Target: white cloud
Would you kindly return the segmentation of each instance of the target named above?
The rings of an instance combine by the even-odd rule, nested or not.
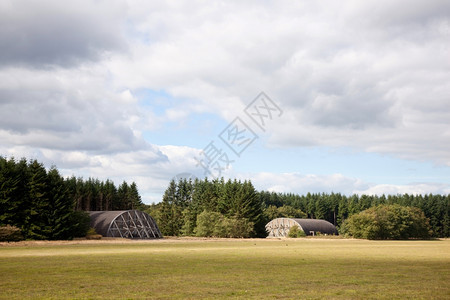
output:
[[[261,172],[263,173],[249,174],[240,174],[237,176],[243,180],[250,178],[255,187],[259,190],[266,190],[276,192],[305,194],[309,192],[314,193],[324,193],[338,192],[344,194],[352,194],[357,189],[365,189],[370,186],[358,179],[346,177],[341,174],[322,175],[293,173],[275,173]]]
[[[137,106],[130,103],[131,94],[126,95],[122,91],[108,90],[108,82],[104,80],[107,70],[100,66],[68,70],[62,69],[55,69],[51,71],[16,68],[0,69],[0,78],[14,78],[7,81],[16,83],[10,86],[5,83],[0,86],[0,141],[5,145],[27,145],[39,148],[101,152],[109,152],[124,151],[146,147],[146,142],[135,133],[134,128],[141,118],[144,122],[147,118]]]
[[[381,184],[372,186],[365,190],[359,190],[355,191],[356,194],[377,195],[385,194],[386,195],[392,195],[403,194],[407,193],[411,195],[418,195],[431,194],[441,194],[445,195],[450,193],[450,189],[448,185],[444,184],[436,183],[413,183],[411,184],[403,185]]]
[[[0,147],[0,153],[9,157],[36,159],[43,163],[48,167],[55,164],[64,176],[89,177],[98,178],[102,180],[111,179],[118,185],[125,180],[129,183],[135,181],[138,185],[140,191],[145,202],[149,203],[153,201],[159,202],[164,191],[173,177],[181,173],[198,173],[199,169],[193,156],[198,156],[200,150],[183,146],[155,146],[147,145],[148,149],[124,152],[95,154],[85,151],[55,150],[53,149],[39,149],[31,147],[18,146],[12,147]]]
[[[450,187],[444,183],[418,182],[406,184],[375,184],[363,181],[359,179],[345,176],[341,174],[321,175],[293,173],[273,173],[263,172],[254,174],[239,174],[237,177],[243,180],[250,178],[255,187],[259,190],[265,190],[273,192],[305,194],[309,193],[329,193],[333,192],[348,195],[356,194],[379,195],[392,195],[408,193],[409,194],[446,194],[450,193]]]
[[[281,104],[287,113],[285,122],[280,122],[272,140],[275,144],[294,146],[315,145],[355,147],[364,150],[391,154],[403,158],[434,161],[439,164],[450,165],[447,121],[450,116],[450,108],[448,104],[450,63],[447,57],[450,22],[448,16],[450,6],[444,1],[432,1],[426,5],[418,1],[374,2],[301,2],[287,6],[284,2],[268,2],[263,5],[233,2],[204,4],[200,2],[162,4],[144,3],[137,9],[132,4],[129,12],[139,36],[130,42],[131,54],[111,61],[110,68],[120,81],[133,88],[145,87],[165,90],[176,97],[189,99],[202,105],[204,111],[217,112],[230,121],[260,90],[264,90]],[[182,107],[184,113],[192,112],[191,108]]]
[[[47,0],[43,2],[3,1],[0,5],[0,154],[39,157],[70,172],[89,176],[133,178],[143,184],[141,189],[150,195],[154,189],[160,191],[166,179],[180,172],[196,172],[194,157],[199,150],[187,147],[162,145],[146,139],[145,132],[163,129],[168,122],[176,122],[182,127],[193,113],[211,113],[231,122],[262,89],[285,111],[282,117],[271,124],[269,146],[290,147],[318,146],[351,148],[419,161],[431,161],[439,165],[450,166],[450,101],[450,63],[448,59],[450,31],[450,4],[446,1],[315,1],[218,2],[188,1],[165,2],[147,1],[83,1],[73,4]],[[328,175],[272,174],[268,172],[255,176],[255,184],[276,191],[336,191],[340,192],[398,190],[449,191],[444,187],[413,184],[407,186],[387,185],[376,186],[337,174]],[[145,97],[139,94],[143,89],[165,92],[172,102],[157,107],[141,105]]]

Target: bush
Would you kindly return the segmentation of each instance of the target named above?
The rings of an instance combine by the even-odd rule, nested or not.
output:
[[[20,229],[14,226],[7,225],[5,226],[1,226],[0,229],[0,241],[9,241],[7,242],[14,241],[20,241],[24,239],[23,237]]]
[[[418,238],[425,239],[430,238],[431,234],[430,226],[428,220],[420,209],[413,207],[404,207],[397,204],[392,205],[381,205],[370,208],[358,214],[352,216],[344,222],[341,228],[341,233],[345,235],[357,238],[382,240],[387,239],[397,240],[402,239]]]
[[[299,226],[295,225],[290,228],[288,235],[289,238],[294,238],[305,237],[306,235],[304,231],[299,228]]]
[[[98,234],[95,230],[94,228],[89,228],[89,230],[88,230],[86,235],[86,239],[101,239],[102,237],[102,235]]]
[[[245,238],[250,237],[253,232],[254,228],[254,223],[245,218],[238,218],[234,217],[228,218],[217,212],[210,212],[205,210],[197,216],[197,226],[195,232],[197,236],[206,237],[238,238]]]
[[[195,235],[202,237],[206,237],[221,236],[222,227],[221,229],[223,216],[220,213],[207,211],[205,210],[197,216],[197,226],[195,229]]]
[[[236,238],[246,238],[250,237],[253,232],[254,224],[254,223],[245,218],[236,218],[232,217],[234,218],[226,218],[222,219],[222,221],[221,228],[222,226],[224,233],[225,231],[225,237]]]

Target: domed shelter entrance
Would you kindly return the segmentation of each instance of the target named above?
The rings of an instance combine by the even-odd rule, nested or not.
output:
[[[295,225],[307,235],[325,234],[330,235],[338,235],[338,231],[334,225],[328,221],[315,219],[305,219],[283,218],[278,218],[273,220],[266,224],[266,230],[268,233],[268,237],[287,237],[289,233],[290,228]]]
[[[90,226],[94,228],[98,234],[100,234],[105,237],[115,237],[135,239],[148,239],[161,238],[163,237],[156,223],[152,217],[146,213],[138,210],[129,210],[125,211],[90,211]]]

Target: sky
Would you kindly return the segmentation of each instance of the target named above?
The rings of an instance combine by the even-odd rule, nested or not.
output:
[[[287,193],[398,194],[450,193],[450,1],[403,1],[146,1],[106,0],[84,1],[48,1],[0,0],[0,156],[37,159],[47,167],[56,166],[63,175],[111,179],[116,183],[136,181],[144,203],[159,202],[171,179],[184,177],[211,178],[220,177],[252,181],[256,189]]]

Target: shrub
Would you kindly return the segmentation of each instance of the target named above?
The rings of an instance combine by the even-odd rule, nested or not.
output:
[[[233,217],[231,218],[226,218],[222,219],[222,223],[221,226],[226,236],[224,237],[237,238],[246,238],[250,237],[253,232],[254,224],[254,223],[245,218],[237,218]]]
[[[299,226],[295,225],[291,227],[288,234],[288,237],[291,238],[305,237],[306,235],[304,231],[299,228]]]
[[[250,237],[254,230],[254,223],[245,218],[238,218],[234,217],[228,218],[217,212],[211,212],[206,210],[197,216],[197,226],[195,232],[197,236],[206,237],[238,238],[245,238]]]
[[[23,240],[23,237],[20,229],[14,226],[7,225],[5,226],[1,226],[0,229],[0,241],[9,241],[7,242],[14,241],[18,241]]]
[[[102,237],[102,235],[98,234],[95,230],[95,229],[91,227],[87,232],[86,237],[86,239],[101,239]]]
[[[390,239],[397,240],[401,239],[418,238],[425,239],[431,237],[431,232],[429,222],[422,210],[412,207],[404,207],[397,204],[392,205],[381,205],[370,208],[358,214],[355,214],[345,221],[341,227],[341,233],[348,236],[352,236],[356,238],[373,239],[383,240],[384,239]]]
[[[195,235],[202,237],[209,237],[218,236],[218,232],[220,232],[222,223],[223,216],[220,213],[207,211],[205,210],[197,216],[197,226],[195,230]]]

